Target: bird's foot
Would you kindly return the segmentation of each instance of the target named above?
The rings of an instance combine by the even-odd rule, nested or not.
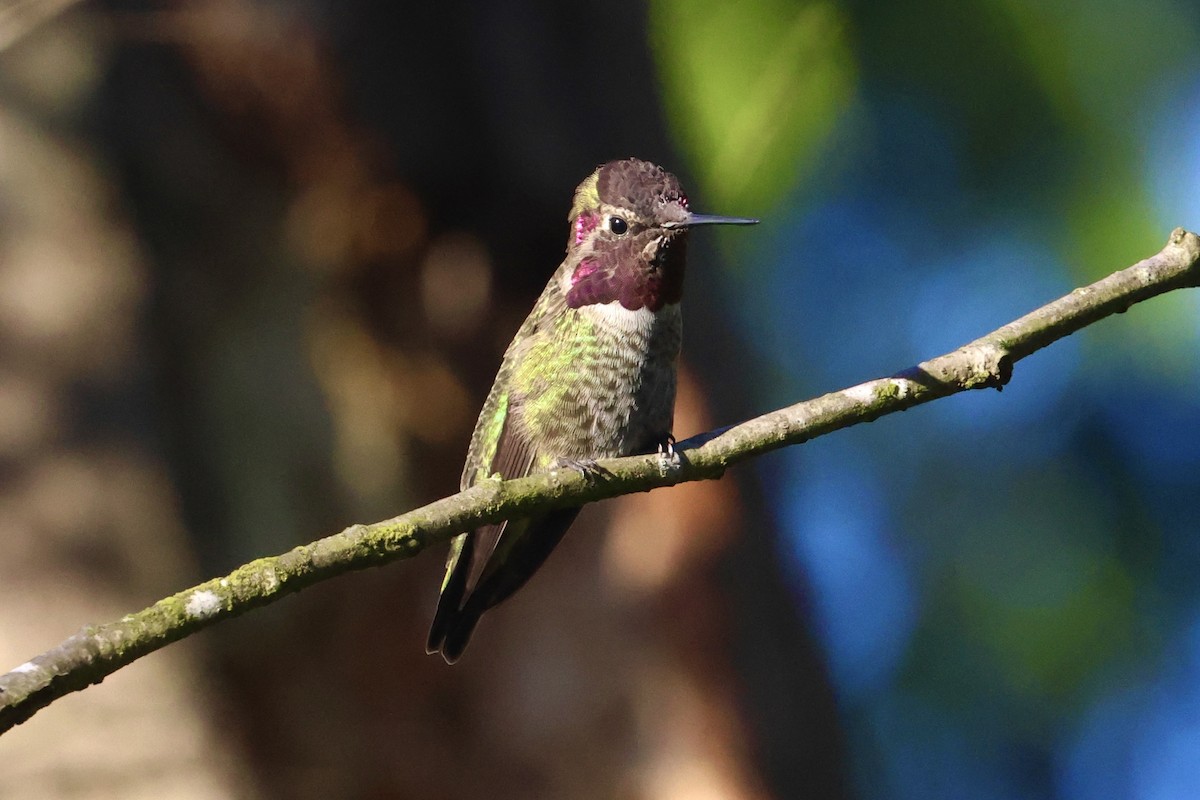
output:
[[[670,466],[677,466],[680,462],[680,457],[673,447],[677,441],[673,435],[668,432],[658,444],[657,451],[661,463],[664,469]]]
[[[590,480],[611,476],[611,472],[600,466],[595,459],[576,459],[561,457],[554,462],[555,468],[564,469],[570,469],[577,472],[584,478]]]

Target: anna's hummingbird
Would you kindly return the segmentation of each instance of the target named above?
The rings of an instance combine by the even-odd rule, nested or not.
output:
[[[579,185],[574,196],[566,255],[507,350],[475,428],[461,480],[463,490],[497,473],[506,480],[563,466],[587,470],[596,459],[652,452],[671,443],[677,362],[681,341],[681,301],[688,228],[705,224],[754,224],[757,220],[692,214],[677,178],[660,167],[639,159],[606,162]],[[482,613],[510,596],[539,568],[580,511],[572,507],[482,527],[454,538],[426,650],[452,663],[460,657]]]

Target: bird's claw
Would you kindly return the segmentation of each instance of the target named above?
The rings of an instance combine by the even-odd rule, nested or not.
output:
[[[680,458],[674,447],[677,441],[672,434],[667,434],[658,445],[657,451],[660,461],[664,468],[671,466],[678,465]]]

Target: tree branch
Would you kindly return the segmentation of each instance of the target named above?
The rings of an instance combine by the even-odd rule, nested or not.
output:
[[[1083,327],[1144,300],[1178,288],[1200,286],[1200,237],[1177,228],[1161,252],[1087,287],[1079,289],[967,345],[899,373],[825,395],[678,444],[675,461],[652,455],[601,461],[603,478],[586,478],[570,468],[510,481],[488,480],[468,490],[383,522],[356,526],[277,556],[255,560],[224,577],[204,582],[112,623],[87,627],[49,651],[0,677],[0,733],[16,726],[59,697],[95,683],[138,658],[197,631],[266,604],[335,575],[409,557],[464,530],[552,507],[564,507],[690,481],[720,478],[728,465],[965,390],[1006,385],[1015,362]]]

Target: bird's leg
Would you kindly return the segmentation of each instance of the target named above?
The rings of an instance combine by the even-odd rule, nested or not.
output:
[[[588,458],[584,459],[576,459],[564,457],[558,457],[553,464],[556,469],[570,469],[577,472],[584,478],[589,480],[611,476],[611,472],[601,467],[595,459]]]

